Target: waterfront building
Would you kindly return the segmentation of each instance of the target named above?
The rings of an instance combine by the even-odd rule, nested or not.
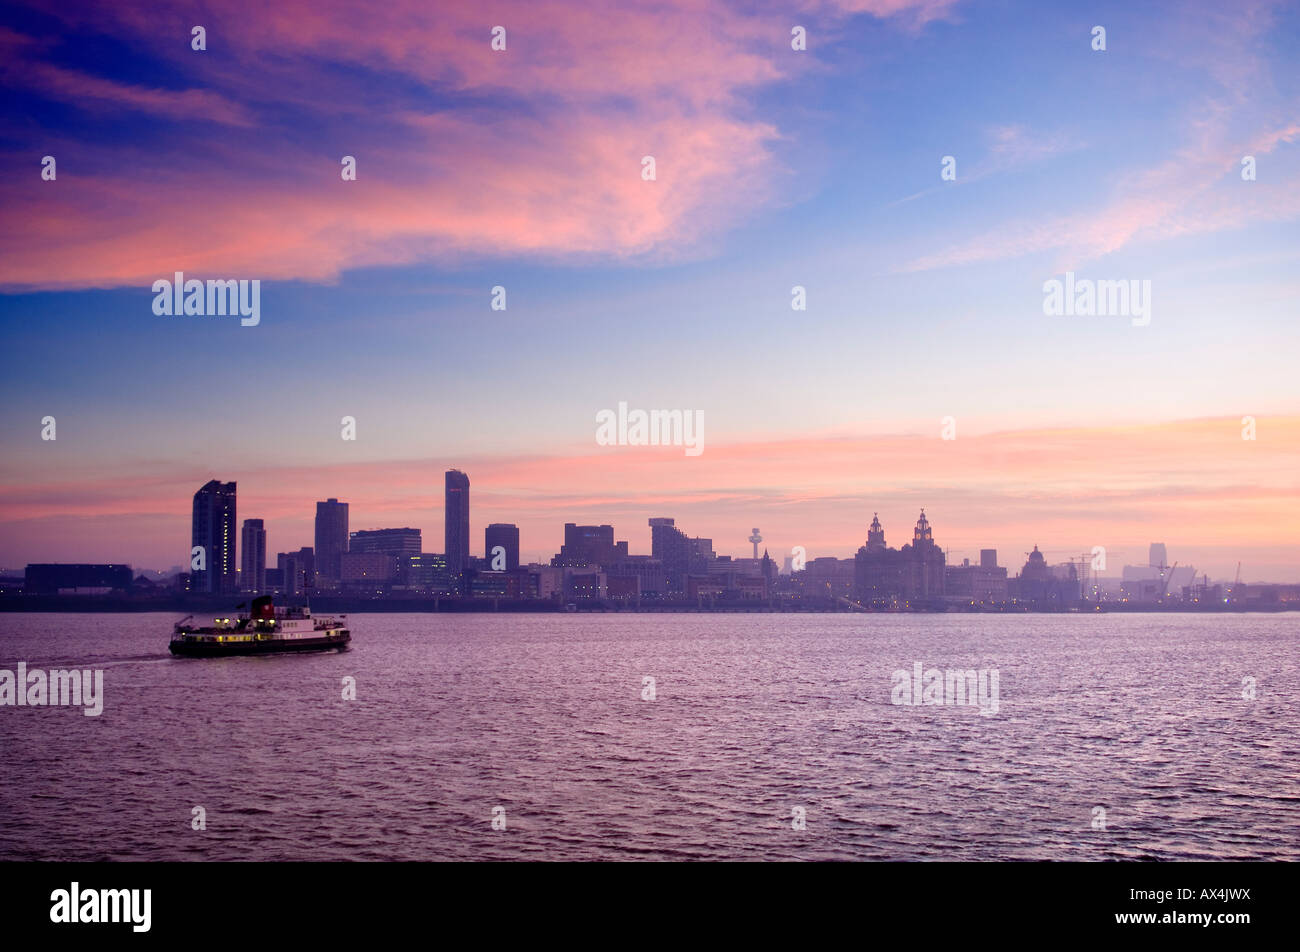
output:
[[[859,549],[855,559],[855,589],[859,602],[876,607],[905,608],[924,608],[942,599],[945,591],[945,555],[933,540],[932,529],[923,509],[915,526],[912,542],[897,550],[887,548],[883,529],[876,514],[869,529],[866,544]]]
[[[491,570],[494,557],[494,550],[500,547],[504,553],[504,566],[495,570],[514,571],[519,567],[520,532],[517,526],[513,524],[492,523],[485,529],[485,558]]]
[[[329,588],[341,578],[341,555],[348,551],[349,541],[348,525],[349,505],[333,498],[316,504],[314,547],[316,573],[321,583],[318,587]]]
[[[237,590],[236,545],[236,483],[210,480],[193,496],[191,541],[192,547],[190,585],[191,592],[213,594],[235,594]],[[193,568],[193,560],[201,557],[202,568]],[[201,549],[200,555],[194,555],[194,549]]]
[[[266,555],[267,537],[263,521],[259,519],[246,519],[243,523],[240,542],[241,558],[240,587],[243,592],[251,594],[260,594],[267,591],[266,568]]]
[[[458,579],[466,573],[470,565],[470,480],[466,474],[453,468],[445,473],[444,527],[445,549],[448,571]]]

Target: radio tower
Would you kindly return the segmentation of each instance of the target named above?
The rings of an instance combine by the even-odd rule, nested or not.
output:
[[[753,545],[753,556],[754,560],[758,560],[758,546],[763,540],[760,534],[759,528],[752,528],[752,534],[748,539]]]

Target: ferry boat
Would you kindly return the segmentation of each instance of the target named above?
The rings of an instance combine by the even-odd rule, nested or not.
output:
[[[275,607],[271,595],[253,599],[248,614],[214,619],[212,625],[199,625],[189,616],[175,624],[169,647],[172,654],[195,657],[215,657],[282,652],[344,650],[350,641],[350,632],[346,625],[346,615],[337,618],[323,616],[313,617],[309,607]]]

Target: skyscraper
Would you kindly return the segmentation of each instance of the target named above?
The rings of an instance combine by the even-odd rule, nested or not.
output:
[[[316,573],[326,580],[337,581],[341,575],[341,556],[349,548],[348,517],[348,503],[340,503],[335,497],[316,504],[314,556]]]
[[[1149,567],[1162,569],[1168,566],[1166,545],[1163,543],[1151,543],[1149,547]]]
[[[685,577],[690,573],[695,549],[692,540],[688,539],[682,531],[675,527],[675,519],[667,517],[656,517],[648,519],[651,530],[652,557],[661,561],[667,582],[669,592],[678,593],[685,591]]]
[[[519,567],[519,545],[520,535],[518,527],[513,524],[493,523],[485,529],[485,556],[491,568],[496,569],[494,549],[500,547],[504,552],[504,571],[513,571]]]
[[[198,559],[202,568],[192,569],[190,591],[217,594],[233,594],[237,588],[235,527],[236,515],[236,483],[210,480],[193,497],[191,567]]]
[[[470,553],[470,543],[469,496],[470,482],[466,474],[453,468],[445,473],[445,551],[448,571],[456,576],[463,575],[469,567]]]
[[[241,587],[244,592],[258,594],[266,592],[266,533],[262,519],[246,519],[243,523],[240,542],[241,550]]]

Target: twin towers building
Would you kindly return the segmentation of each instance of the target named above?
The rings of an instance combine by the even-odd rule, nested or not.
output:
[[[944,595],[945,555],[933,540],[931,529],[923,509],[915,527],[912,542],[897,550],[886,547],[884,532],[876,513],[869,528],[866,544],[857,551],[855,562],[855,592],[861,604],[877,608],[927,608],[932,603],[942,601]]]

